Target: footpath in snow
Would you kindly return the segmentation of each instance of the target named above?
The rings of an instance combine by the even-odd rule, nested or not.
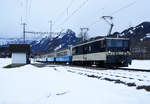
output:
[[[68,72],[68,70],[72,71],[73,69],[70,67],[66,67],[55,65],[48,65],[44,67],[36,67],[32,65],[26,65],[18,68],[14,68],[8,69],[2,67],[10,63],[10,59],[0,59],[0,104],[149,104],[150,94],[150,92],[148,92],[144,90],[138,90],[134,87],[129,87],[122,84],[115,84],[115,83],[104,80],[102,80],[95,78],[88,77],[74,73]],[[108,75],[107,71],[103,71],[103,74]],[[115,74],[113,71],[111,74]],[[150,75],[148,74],[148,72],[146,76]],[[80,73],[78,71],[78,70],[76,72]],[[97,73],[96,70],[95,73]]]

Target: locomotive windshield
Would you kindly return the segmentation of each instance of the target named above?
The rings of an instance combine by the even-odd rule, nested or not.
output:
[[[107,47],[123,47],[123,41],[121,40],[107,40]]]
[[[118,49],[123,50],[128,50],[129,48],[129,41],[127,40],[120,40],[112,39],[108,39],[107,42],[107,49],[112,50],[116,49],[115,50],[117,49],[120,50]]]

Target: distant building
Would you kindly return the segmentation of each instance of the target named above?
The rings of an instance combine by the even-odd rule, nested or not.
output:
[[[30,45],[28,44],[10,44],[9,47],[9,51],[11,52],[12,64],[29,64],[30,62],[30,58],[29,60],[30,56]]]

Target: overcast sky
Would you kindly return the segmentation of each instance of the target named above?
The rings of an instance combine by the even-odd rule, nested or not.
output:
[[[21,21],[27,23],[27,31],[31,31],[44,32],[49,31],[49,25],[48,21],[52,20],[54,25],[53,26],[53,31],[58,32],[63,29],[65,29],[69,28],[76,32],[78,34],[80,30],[81,27],[86,27],[90,28],[89,34],[91,37],[101,35],[99,36],[105,35],[107,34],[109,27],[109,26],[106,22],[99,18],[104,15],[111,15],[114,17],[114,22],[115,26],[113,30],[114,31],[118,31],[120,32],[130,26],[135,26],[144,21],[149,21],[150,17],[149,11],[150,9],[150,0],[1,0],[0,7],[0,33],[0,37],[5,36],[15,37],[16,36],[21,37],[22,35],[22,30]],[[119,11],[112,15],[112,13],[119,10],[121,11]],[[67,9],[68,7],[68,13],[67,11],[66,7]],[[96,22],[94,21],[99,21],[100,22]],[[74,14],[72,13],[76,11]],[[81,4],[86,4],[84,5]],[[125,8],[123,9],[120,8]],[[70,18],[68,19],[65,18]]]

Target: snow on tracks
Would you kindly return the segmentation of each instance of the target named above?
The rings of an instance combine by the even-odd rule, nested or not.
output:
[[[126,85],[130,87],[136,87],[136,89],[145,89],[146,91],[150,91],[150,73],[146,72],[141,72],[122,70],[95,70],[83,68],[79,68],[73,67],[64,66],[67,71],[73,73],[80,74],[78,75],[83,75],[88,77],[95,78],[102,80],[104,80],[116,83],[117,84],[122,84]]]

